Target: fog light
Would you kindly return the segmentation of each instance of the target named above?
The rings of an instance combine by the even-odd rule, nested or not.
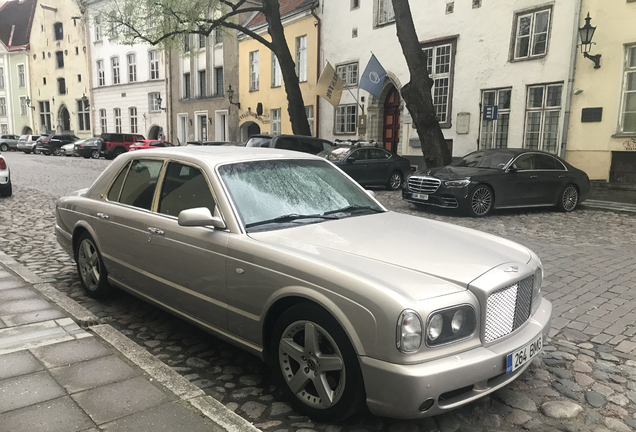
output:
[[[432,407],[434,403],[434,399],[430,398],[428,399],[420,405],[419,410],[420,412],[424,412],[427,411]]]
[[[461,329],[463,325],[465,316],[464,310],[458,309],[453,316],[451,324],[451,328],[453,333],[454,334],[458,333]]]
[[[442,316],[439,314],[435,314],[431,319],[429,323],[427,331],[429,340],[433,341],[437,339],[441,334],[443,329],[443,325],[444,321]]]

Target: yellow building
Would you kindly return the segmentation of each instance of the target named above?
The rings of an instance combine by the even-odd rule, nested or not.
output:
[[[240,140],[245,141],[251,136],[258,133],[265,133],[274,135],[283,134],[292,134],[292,128],[287,109],[288,103],[279,65],[274,54],[265,46],[248,36],[239,35],[239,87],[238,91],[240,104],[239,114]],[[313,136],[318,128],[316,114],[318,110],[318,100],[316,96],[318,42],[319,23],[311,12],[312,1],[280,0],[280,10],[287,43],[294,59],[307,114]],[[249,19],[246,26],[268,40],[272,40],[267,32],[267,23],[261,12]]]
[[[601,55],[599,68],[581,53],[577,54],[566,154],[566,160],[575,166],[586,171],[591,180],[603,180],[618,183],[636,183],[636,2],[632,1],[582,0],[580,27],[584,27],[587,14],[591,17],[590,25],[596,27],[588,55]]]
[[[34,108],[35,133],[72,133],[81,138],[92,137],[89,101],[90,78],[87,60],[86,37],[80,7],[76,0],[56,0],[49,2],[38,1],[33,19],[30,38],[29,74],[31,93],[30,105]]]

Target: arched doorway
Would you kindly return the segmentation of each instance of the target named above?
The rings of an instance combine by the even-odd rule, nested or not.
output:
[[[249,122],[244,123],[241,127],[241,135],[242,141],[247,141],[251,136],[256,135],[261,133],[261,129],[259,125],[257,123],[249,121],[251,122]]]
[[[32,128],[28,126],[23,126],[22,130],[21,135],[31,135],[32,133]]]
[[[58,128],[62,128],[61,129],[60,133],[65,132],[67,132],[71,130],[70,121],[70,115],[68,109],[63,105],[60,109],[58,113]]]
[[[161,133],[162,129],[160,126],[154,125],[149,129],[147,139],[154,140],[160,139],[159,136]]]
[[[384,148],[392,152],[397,153],[400,131],[400,105],[401,99],[399,91],[393,86],[392,86],[387,95],[384,104],[383,129],[382,139],[384,144]]]

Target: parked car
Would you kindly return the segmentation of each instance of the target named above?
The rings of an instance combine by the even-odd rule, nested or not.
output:
[[[63,153],[62,154],[68,157],[72,157],[74,154],[74,143],[70,143],[62,146],[61,149]]]
[[[3,156],[0,153],[0,196],[5,197],[10,197],[12,194],[12,187],[10,175],[10,170]]]
[[[21,135],[18,141],[17,146],[18,150],[22,151],[26,154],[29,154],[33,152],[37,154],[40,153],[35,151],[37,139],[41,136],[37,135]]]
[[[138,141],[134,143],[134,144],[130,146],[129,151],[140,150],[152,148],[175,147],[172,143],[162,140],[141,140],[143,141]]]
[[[230,144],[230,142],[224,141],[189,141],[188,140],[187,145],[202,146],[216,146],[221,145]]]
[[[90,138],[82,140],[74,142],[74,155],[82,157],[87,158],[99,159],[101,150],[104,144],[103,140],[100,138]]]
[[[318,156],[325,158],[333,163],[362,185],[383,185],[390,190],[399,190],[407,175],[411,173],[409,160],[379,147],[375,147],[356,145],[337,145],[319,153]]]
[[[62,149],[63,145],[72,143],[80,139],[76,136],[71,134],[54,134],[56,135],[42,136],[36,141],[36,150],[46,155],[52,155],[59,156],[64,155],[64,151]]]
[[[418,418],[439,414],[497,390],[520,376],[541,349],[544,335],[549,331],[552,307],[541,295],[543,272],[539,258],[527,248],[504,239],[462,227],[386,210],[372,195],[323,158],[297,152],[237,148],[184,146],[172,149],[151,149],[119,156],[90,187],[57,200],[55,233],[61,246],[75,259],[81,284],[88,295],[95,298],[109,297],[116,286],[151,302],[268,361],[282,391],[300,413],[319,420],[343,419],[366,405],[375,415],[402,418]]]
[[[16,150],[17,148],[17,144],[19,137],[15,135],[9,134],[2,134],[4,135],[0,135],[0,151],[5,152],[11,150]]]
[[[313,154],[317,154],[333,146],[333,142],[326,140],[307,136],[297,135],[278,135],[274,136],[268,135],[254,135],[246,142],[246,147],[266,147],[298,151]]]
[[[131,145],[138,141],[145,141],[145,136],[137,134],[107,133],[103,133],[100,137],[104,141],[104,145],[102,148],[102,152],[105,158],[109,160],[113,159],[126,152],[128,152]]]
[[[404,186],[402,193],[403,199],[413,203],[463,209],[474,217],[486,216],[493,209],[502,208],[555,206],[560,210],[566,212],[572,211],[587,198],[590,190],[590,182],[586,173],[574,167],[560,158],[546,152],[524,149],[491,149],[473,152],[445,167],[422,170],[413,174]]]

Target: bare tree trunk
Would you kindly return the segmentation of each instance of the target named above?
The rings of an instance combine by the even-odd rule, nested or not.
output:
[[[299,80],[295,68],[295,63],[290,50],[285,39],[284,30],[281,20],[278,0],[263,0],[263,6],[265,10],[265,16],[268,23],[268,31],[270,35],[274,53],[277,57],[279,62],[287,96],[288,104],[288,111],[292,127],[293,133],[297,135],[311,135],[310,129],[305,110],[303,98],[299,85]]]
[[[428,76],[426,55],[422,51],[414,25],[408,0],[392,0],[395,14],[397,35],[410,72],[410,81],[402,87],[401,94],[411,116],[419,137],[424,158],[427,168],[448,165],[451,161],[451,156],[438,121],[433,103],[431,91],[433,80]]]

